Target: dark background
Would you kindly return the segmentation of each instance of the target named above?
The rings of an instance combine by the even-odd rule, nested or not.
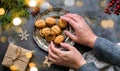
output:
[[[80,7],[76,5],[69,7],[70,6],[65,6],[64,1],[65,0],[50,0],[46,1],[48,2],[54,7],[59,7],[64,9],[72,13],[76,13],[82,16],[86,21],[93,31],[97,36],[103,37],[110,40],[110,41],[115,42],[115,43],[120,42],[120,16],[117,16],[113,14],[111,15],[106,14],[104,11],[104,7],[103,6],[102,8],[100,3],[105,0],[83,0],[84,5],[81,7]],[[46,52],[37,46],[37,45],[33,39],[33,29],[34,21],[36,17],[37,16],[31,16],[29,20],[28,20],[21,26],[19,27],[22,27],[23,31],[27,30],[30,35],[30,36],[27,41],[21,41],[19,35],[18,37],[18,33],[15,33],[14,29],[12,29],[8,31],[2,30],[2,32],[1,36],[3,36],[7,37],[7,39],[11,37],[12,38],[15,40],[15,44],[22,47],[27,49],[30,50],[34,50],[35,52],[31,60],[31,62],[34,62],[39,70],[40,71],[68,71],[68,68],[63,67],[55,65],[52,65],[49,69],[48,67],[44,67],[43,68],[42,63],[44,60],[45,55],[47,55],[47,52]],[[110,28],[102,28],[100,24],[101,21],[104,20],[108,20],[106,19],[110,19],[114,21],[115,22],[114,27]],[[9,42],[8,41],[5,43],[1,43],[0,41],[0,63],[2,62],[4,55],[8,46]],[[75,46],[81,53],[91,50],[88,47],[82,46],[78,44],[75,44]],[[10,70],[0,64],[0,71],[8,71]],[[45,9],[41,9],[40,12],[43,12],[44,10]],[[83,1],[81,0],[75,0],[75,2],[79,1]]]

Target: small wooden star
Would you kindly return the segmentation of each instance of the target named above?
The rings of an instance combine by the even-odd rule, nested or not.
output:
[[[49,61],[48,56],[45,56],[45,61],[43,61],[43,64],[47,65],[49,68],[51,66],[52,62]]]
[[[27,37],[31,35],[27,34],[27,31],[26,31],[24,32],[23,32],[19,35],[17,35],[21,37],[21,40],[27,40]]]

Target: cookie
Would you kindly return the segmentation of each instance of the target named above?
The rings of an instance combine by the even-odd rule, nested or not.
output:
[[[62,29],[66,28],[67,26],[67,22],[61,19],[59,19],[58,22],[58,26]]]
[[[56,36],[53,32],[49,32],[46,36],[45,34],[45,38],[47,42],[49,42],[54,41],[54,40]]]
[[[57,25],[53,25],[55,26],[51,27],[51,31],[56,35],[59,35],[61,32],[61,30],[59,26]]]
[[[62,42],[63,42],[65,38],[64,37],[63,35],[59,35],[55,38],[54,42],[57,46],[58,45]]]
[[[40,28],[40,29],[45,27],[46,25],[45,21],[41,19],[39,21],[38,19],[35,23],[35,27]]]
[[[47,26],[51,26],[50,27],[56,24],[56,19],[52,17],[48,17],[47,19],[46,17],[46,22]]]
[[[42,37],[46,37],[44,36],[51,32],[50,28],[48,27],[44,27],[46,28],[41,29],[40,34]]]

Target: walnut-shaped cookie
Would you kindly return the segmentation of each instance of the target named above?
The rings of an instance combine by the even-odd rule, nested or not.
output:
[[[50,27],[56,24],[56,19],[52,17],[48,17],[47,19],[46,17],[46,22],[47,26],[51,26]]]
[[[41,19],[39,21],[38,19],[35,23],[35,27],[40,28],[40,29],[45,27],[46,25],[45,21]]]
[[[63,42],[65,38],[64,37],[63,35],[59,35],[55,38],[54,42],[57,46],[58,45],[62,42]]]
[[[67,22],[61,19],[59,19],[58,22],[58,26],[62,29],[66,28],[67,26]]]
[[[55,35],[59,35],[61,32],[61,30],[59,26],[57,25],[53,25],[55,26],[51,27],[51,31],[54,32]]]
[[[42,37],[46,37],[44,36],[51,32],[51,29],[48,27],[46,27],[40,30],[40,34]]]
[[[48,42],[55,41],[53,40],[57,37],[56,36],[53,32],[49,32],[46,36],[45,34],[45,38],[47,42]]]
[[[42,29],[40,29],[39,32],[40,36],[43,37],[44,37],[43,32],[42,34]]]

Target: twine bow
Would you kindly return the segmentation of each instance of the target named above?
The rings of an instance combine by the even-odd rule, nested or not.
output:
[[[20,47],[17,47],[15,54],[16,53],[16,56],[14,58],[11,58],[11,57],[7,57],[10,58],[12,60],[8,61],[8,63],[7,63],[9,66],[13,65],[17,59],[18,60],[18,58],[26,55],[21,55],[21,51],[23,50]],[[21,61],[26,62],[22,60]],[[20,59],[19,60],[20,60]]]

